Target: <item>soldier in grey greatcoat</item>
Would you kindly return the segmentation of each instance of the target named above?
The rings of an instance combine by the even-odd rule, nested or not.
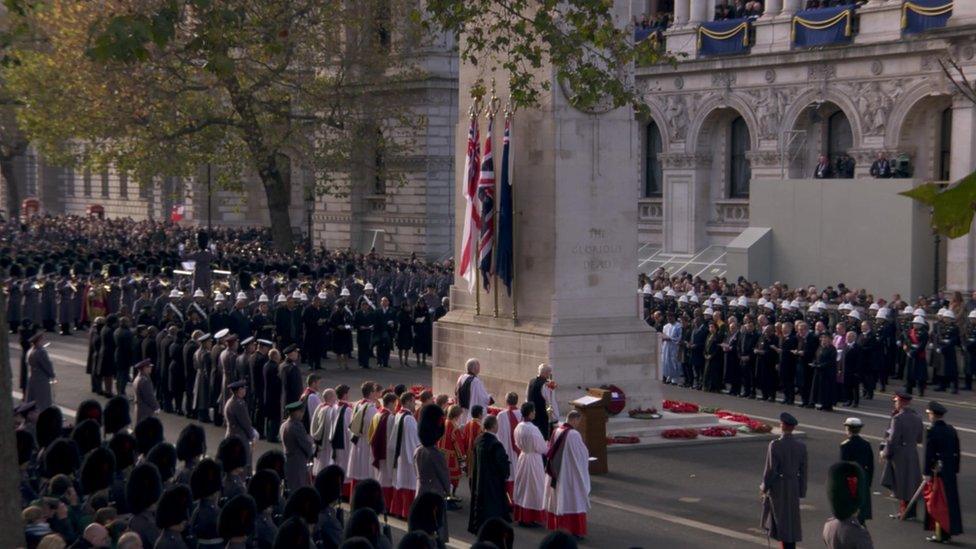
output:
[[[859,509],[865,499],[870,499],[870,487],[864,470],[856,463],[849,461],[842,461],[832,465],[828,472],[827,493],[833,515],[825,524],[823,530],[823,540],[827,549],[873,549],[873,543],[870,535],[858,518]]]
[[[143,420],[156,414],[160,407],[156,398],[153,384],[151,378],[151,372],[153,368],[153,363],[148,359],[144,359],[134,366],[137,375],[133,383],[133,387],[135,395],[134,403],[136,423],[137,424]]]
[[[805,497],[807,485],[807,453],[805,444],[792,436],[793,431],[798,422],[792,415],[784,412],[780,417],[782,434],[780,438],[771,442],[768,446],[764,471],[760,491],[763,498],[762,527],[769,532],[770,537],[781,542],[783,549],[795,548],[796,543],[802,540],[800,509],[800,499]]]
[[[890,515],[894,518],[899,518],[902,514],[906,518],[913,518],[917,513],[914,505],[910,510],[906,507],[922,480],[921,467],[917,446],[923,442],[924,429],[921,417],[911,406],[912,396],[900,390],[894,397],[895,414],[893,415],[883,443],[882,457],[884,461],[884,470],[881,485],[890,489],[899,501],[899,513]]]
[[[211,361],[211,350],[213,343],[211,334],[202,334],[197,339],[198,347],[193,356],[193,364],[195,371],[195,380],[193,388],[193,397],[192,408],[195,412],[197,420],[206,423],[210,423],[210,416],[209,411],[211,399],[210,377]]]
[[[228,384],[228,389],[231,393],[223,409],[225,424],[225,439],[235,435],[245,443],[246,463],[251,464],[251,456],[250,447],[257,438],[257,431],[253,428],[246,402],[247,381],[239,380]]]
[[[288,418],[280,427],[279,434],[285,456],[285,481],[287,489],[292,492],[303,486],[310,485],[309,472],[309,464],[313,457],[315,452],[312,439],[302,423],[305,407],[305,403],[299,400],[288,404],[285,408]]]
[[[53,365],[44,346],[44,332],[39,331],[30,338],[31,347],[27,354],[27,363],[29,367],[30,374],[24,402],[35,401],[38,413],[53,405],[53,401],[51,384],[55,379]]]

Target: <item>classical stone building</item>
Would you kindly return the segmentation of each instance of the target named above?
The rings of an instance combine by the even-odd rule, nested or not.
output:
[[[651,117],[643,122],[639,226],[642,271],[661,266],[709,275],[721,273],[797,283],[833,284],[841,280],[854,285],[908,293],[931,292],[935,283],[954,289],[976,289],[976,233],[938,245],[929,229],[927,209],[896,194],[925,181],[955,181],[976,169],[976,106],[959,94],[938,62],[951,57],[971,76],[976,67],[976,2],[956,2],[951,16],[921,33],[908,33],[903,0],[870,0],[837,21],[837,43],[805,47],[796,40],[804,22],[819,16],[801,10],[801,0],[765,0],[765,12],[745,25],[729,55],[706,53],[700,28],[725,30],[711,22],[717,0],[674,0],[674,24],[662,35],[666,50],[680,57],[676,67],[666,65],[637,68],[637,79],[651,108]],[[911,178],[864,181],[877,154],[909,162]],[[813,180],[820,154],[827,155],[832,165],[845,154],[855,162],[851,180]],[[872,219],[855,206],[881,201],[891,207]],[[650,13],[659,2],[632,1],[632,14]],[[833,257],[826,249],[845,249],[849,261]],[[891,274],[901,264],[903,273],[914,264],[913,274]],[[890,241],[909,242],[908,247],[891,248]]]

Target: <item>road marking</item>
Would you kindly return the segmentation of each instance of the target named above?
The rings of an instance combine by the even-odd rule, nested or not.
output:
[[[730,538],[751,543],[762,546],[766,546],[768,542],[767,538],[755,536],[741,532],[698,521],[654,510],[632,506],[603,498],[591,496],[591,502],[597,504],[622,511],[660,520]]]
[[[75,418],[76,416],[76,411],[63,406],[57,405],[57,406],[61,411],[63,415],[68,417]],[[16,390],[12,390],[11,393],[13,397],[23,401],[23,392]]]
[[[800,430],[815,430],[832,433],[844,435],[846,436],[846,431],[823,427],[807,423],[801,425]],[[750,414],[750,417],[776,423],[780,421],[778,418],[764,417]],[[862,438],[880,441],[885,440],[881,437],[861,434]],[[965,452],[961,452],[962,456],[970,458],[976,458],[976,454]]]
[[[701,498],[693,497],[682,497],[678,499],[678,501],[684,503],[697,503],[701,501]]]
[[[845,407],[839,407],[850,414],[861,415],[883,419],[891,421],[891,416],[889,415],[873,412],[864,411],[857,409]],[[976,429],[974,429],[953,425],[955,430],[972,434],[976,434]],[[923,422],[927,426],[931,424],[928,422]]]

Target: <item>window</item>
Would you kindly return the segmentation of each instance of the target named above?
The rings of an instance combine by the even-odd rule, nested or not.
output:
[[[86,197],[92,197],[92,176],[91,172],[89,168],[85,168],[83,172],[83,195]]]
[[[743,118],[739,116],[732,121],[730,129],[729,150],[729,175],[728,186],[730,198],[749,198],[749,185],[751,177],[751,168],[745,153],[751,148],[749,129]]]
[[[849,149],[853,146],[853,136],[850,123],[843,111],[838,110],[828,118],[827,131],[827,153],[829,161],[832,166],[836,166],[836,161],[840,156],[848,154]]]
[[[662,170],[659,156],[662,151],[663,145],[662,137],[659,129],[656,123],[652,121],[647,127],[645,143],[645,174],[644,191],[643,196],[646,198],[661,197],[663,193],[663,181]]]
[[[940,135],[938,165],[938,176],[940,181],[950,181],[950,175],[951,146],[952,134],[952,108],[950,107],[942,111],[940,117]]]
[[[386,181],[385,164],[384,141],[381,129],[377,129],[376,134],[376,141],[374,147],[374,155],[373,194],[380,196],[385,196],[386,192]]]
[[[64,169],[64,175],[66,183],[66,191],[68,196],[76,196],[76,186],[75,173],[73,167],[69,167]]]
[[[110,195],[109,180],[109,173],[107,169],[104,169],[101,174],[101,196],[107,199]]]
[[[36,156],[33,154],[29,154],[25,157],[26,163],[25,169],[26,175],[26,195],[29,197],[37,197],[37,173],[38,169]]]
[[[122,198],[128,198],[128,175],[124,172],[119,172],[118,176],[119,184],[119,196]]]

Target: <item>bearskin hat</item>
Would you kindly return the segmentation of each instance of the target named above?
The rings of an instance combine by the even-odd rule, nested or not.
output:
[[[307,526],[303,520],[297,517],[291,517],[280,525],[275,537],[273,545],[273,549],[293,549],[297,547],[308,547],[310,543],[310,534]]]
[[[285,458],[283,453],[278,450],[268,450],[260,456],[256,463],[256,471],[267,469],[275,471],[279,476],[279,478],[284,478],[284,474]]]
[[[87,419],[91,419],[95,421],[100,425],[102,424],[103,409],[101,405],[97,400],[89,399],[82,402],[78,407],[75,418],[76,422],[81,422]]]
[[[34,436],[29,431],[21,430],[16,430],[16,438],[18,461],[18,465],[24,464],[30,460],[36,447]]]
[[[247,462],[247,449],[244,442],[238,436],[231,436],[222,440],[218,448],[217,459],[221,464],[223,472],[230,472],[234,470],[245,466]]]
[[[201,426],[192,422],[183,428],[178,438],[176,446],[177,456],[179,460],[187,462],[203,455],[206,451],[206,437],[205,432]]]
[[[116,462],[115,456],[113,452],[107,448],[103,447],[99,447],[94,449],[87,454],[82,465],[80,476],[82,494],[92,494],[109,487],[112,483],[115,470]]]
[[[71,438],[77,443],[79,450],[82,455],[86,455],[91,450],[101,445],[101,430],[99,425],[94,419],[87,419],[77,424],[72,431]]]
[[[58,474],[75,475],[81,462],[81,456],[78,450],[77,444],[72,440],[67,438],[59,438],[50,444],[44,452],[44,465],[45,477],[50,478]]]
[[[303,519],[308,524],[316,524],[318,515],[321,507],[321,500],[318,494],[314,488],[307,486],[303,486],[291,493],[285,505],[284,515],[286,518],[296,516]]]
[[[35,428],[37,443],[40,448],[45,448],[55,440],[63,436],[63,416],[61,410],[56,406],[51,406],[40,412]]]
[[[218,464],[209,457],[200,461],[194,468],[191,473],[190,485],[194,500],[198,500],[209,496],[221,490],[222,486],[221,472]]]
[[[267,508],[276,505],[280,499],[281,483],[281,478],[272,470],[266,469],[257,471],[251,478],[248,485],[248,494],[254,498],[257,510],[262,511]]]
[[[314,482],[314,486],[320,497],[322,506],[326,506],[338,500],[341,495],[341,488],[344,482],[345,474],[343,470],[340,466],[333,464],[321,470],[316,476]]]
[[[838,462],[831,466],[828,472],[827,487],[827,494],[832,510],[833,516],[840,520],[846,520],[857,512],[865,498],[869,497],[868,488],[863,469],[854,462]]]
[[[109,449],[113,452],[115,459],[116,469],[122,471],[135,464],[137,441],[130,433],[120,432],[115,434],[109,442]]]
[[[157,467],[162,481],[166,482],[172,478],[176,470],[177,460],[176,449],[171,443],[165,442],[160,442],[153,447],[147,455],[146,460]]]
[[[129,403],[124,396],[116,396],[108,400],[104,408],[103,417],[103,423],[106,435],[114,434],[124,429],[131,424],[131,420]]]
[[[179,484],[168,488],[161,495],[157,509],[156,516],[156,526],[163,529],[178,525],[183,522],[189,520],[190,516],[190,510],[192,506],[192,495],[190,490],[186,485]]]
[[[418,437],[422,445],[428,447],[435,446],[444,434],[445,430],[444,421],[444,412],[441,407],[432,403],[424,406],[421,411],[418,427]]]
[[[158,501],[163,488],[159,472],[155,465],[148,463],[142,463],[134,468],[130,474],[125,486],[126,500],[131,513],[138,514],[147,509]]]
[[[146,455],[155,445],[164,440],[163,426],[160,420],[156,417],[151,416],[144,419],[136,425],[134,432],[137,442],[137,447],[139,454]]]
[[[222,508],[218,518],[218,532],[221,538],[228,540],[232,538],[249,536],[254,529],[254,524],[257,512],[255,501],[250,495],[240,494],[230,499]]]

